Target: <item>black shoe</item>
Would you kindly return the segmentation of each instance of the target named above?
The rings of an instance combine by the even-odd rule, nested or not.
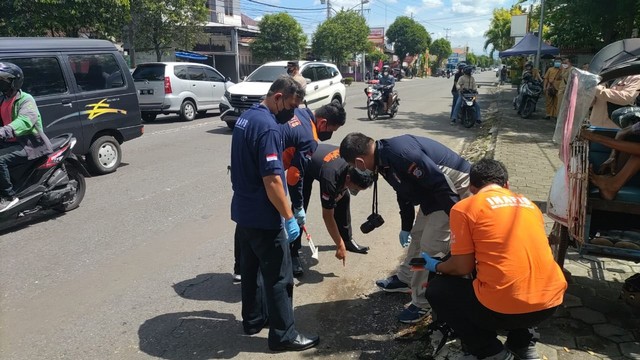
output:
[[[0,213],[5,211],[8,210],[16,205],[19,201],[20,200],[16,197],[4,197],[0,198]]]
[[[295,277],[299,277],[303,275],[304,271],[301,264],[299,257],[292,257],[292,266],[293,276]]]
[[[361,246],[354,241],[356,240],[351,239],[350,241],[346,241],[345,243],[345,247],[347,251],[357,253],[363,254],[367,254],[370,248],[367,246]]]
[[[308,349],[317,346],[319,342],[319,336],[310,336],[308,337],[299,333],[298,335],[294,340],[273,346],[269,345],[269,348],[273,351],[300,351]]]

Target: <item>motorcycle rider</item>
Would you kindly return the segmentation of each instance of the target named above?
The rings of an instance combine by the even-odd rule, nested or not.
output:
[[[390,73],[390,69],[389,65],[384,65],[382,73],[379,77],[379,85],[384,85],[383,94],[383,98],[385,102],[385,106],[384,111],[387,112],[391,108],[393,101],[393,96],[391,96],[392,92],[395,85],[395,77]]]
[[[525,84],[531,82],[536,82],[540,83],[544,82],[536,68],[535,70],[531,61],[528,61],[524,67],[523,73],[521,77],[522,81],[522,85],[519,86],[517,90],[518,94],[517,97],[521,96],[522,89]],[[517,110],[518,115],[521,114],[526,102],[521,100],[519,106]],[[515,108],[516,99],[514,99],[514,106]]]
[[[457,89],[459,94],[453,113],[451,117],[451,125],[455,125],[456,120],[459,112],[462,107],[463,102],[463,98],[462,93],[465,91],[473,91],[477,93],[477,86],[474,77],[471,75],[473,70],[472,66],[465,66],[463,70],[463,75],[459,79],[457,83]],[[476,119],[475,119],[477,124],[481,124],[480,113],[480,109],[477,99],[474,104]]]
[[[373,78],[371,79],[378,79],[380,75],[380,70],[378,66],[375,66],[373,72]]]
[[[0,213],[14,207],[19,202],[11,181],[9,167],[24,163],[37,158],[52,153],[52,148],[48,137],[44,134],[41,117],[35,101],[31,95],[21,90],[24,80],[24,73],[17,65],[7,62],[0,62],[0,118],[2,127],[0,127]]]

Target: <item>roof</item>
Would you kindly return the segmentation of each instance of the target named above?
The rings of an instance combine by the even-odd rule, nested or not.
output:
[[[258,22],[243,13],[242,12],[241,17],[242,25],[245,26],[258,26]]]
[[[115,45],[107,40],[72,38],[48,37],[38,37],[36,38],[0,38],[0,51],[4,53],[19,53],[29,51],[42,51],[46,52],[51,51],[81,51],[106,50],[111,51],[116,50]]]
[[[516,44],[511,48],[500,52],[499,55],[501,57],[518,56],[525,55],[532,55],[537,53],[537,51],[539,40],[538,36],[532,33],[529,33],[524,37]],[[541,47],[541,55],[545,54],[558,55],[559,53],[559,49],[542,42]]]

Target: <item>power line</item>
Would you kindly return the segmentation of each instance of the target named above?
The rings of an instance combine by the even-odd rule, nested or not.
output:
[[[246,0],[246,1],[253,3],[270,7],[275,8],[287,10],[304,11],[325,11],[325,9],[323,8],[296,8],[280,6],[270,4],[261,2],[254,0]]]

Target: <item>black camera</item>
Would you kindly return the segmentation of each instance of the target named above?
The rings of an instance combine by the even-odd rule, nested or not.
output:
[[[361,229],[362,233],[366,234],[383,225],[385,221],[381,215],[377,213],[373,213],[368,216],[368,217],[366,221],[360,226],[360,231]]]

